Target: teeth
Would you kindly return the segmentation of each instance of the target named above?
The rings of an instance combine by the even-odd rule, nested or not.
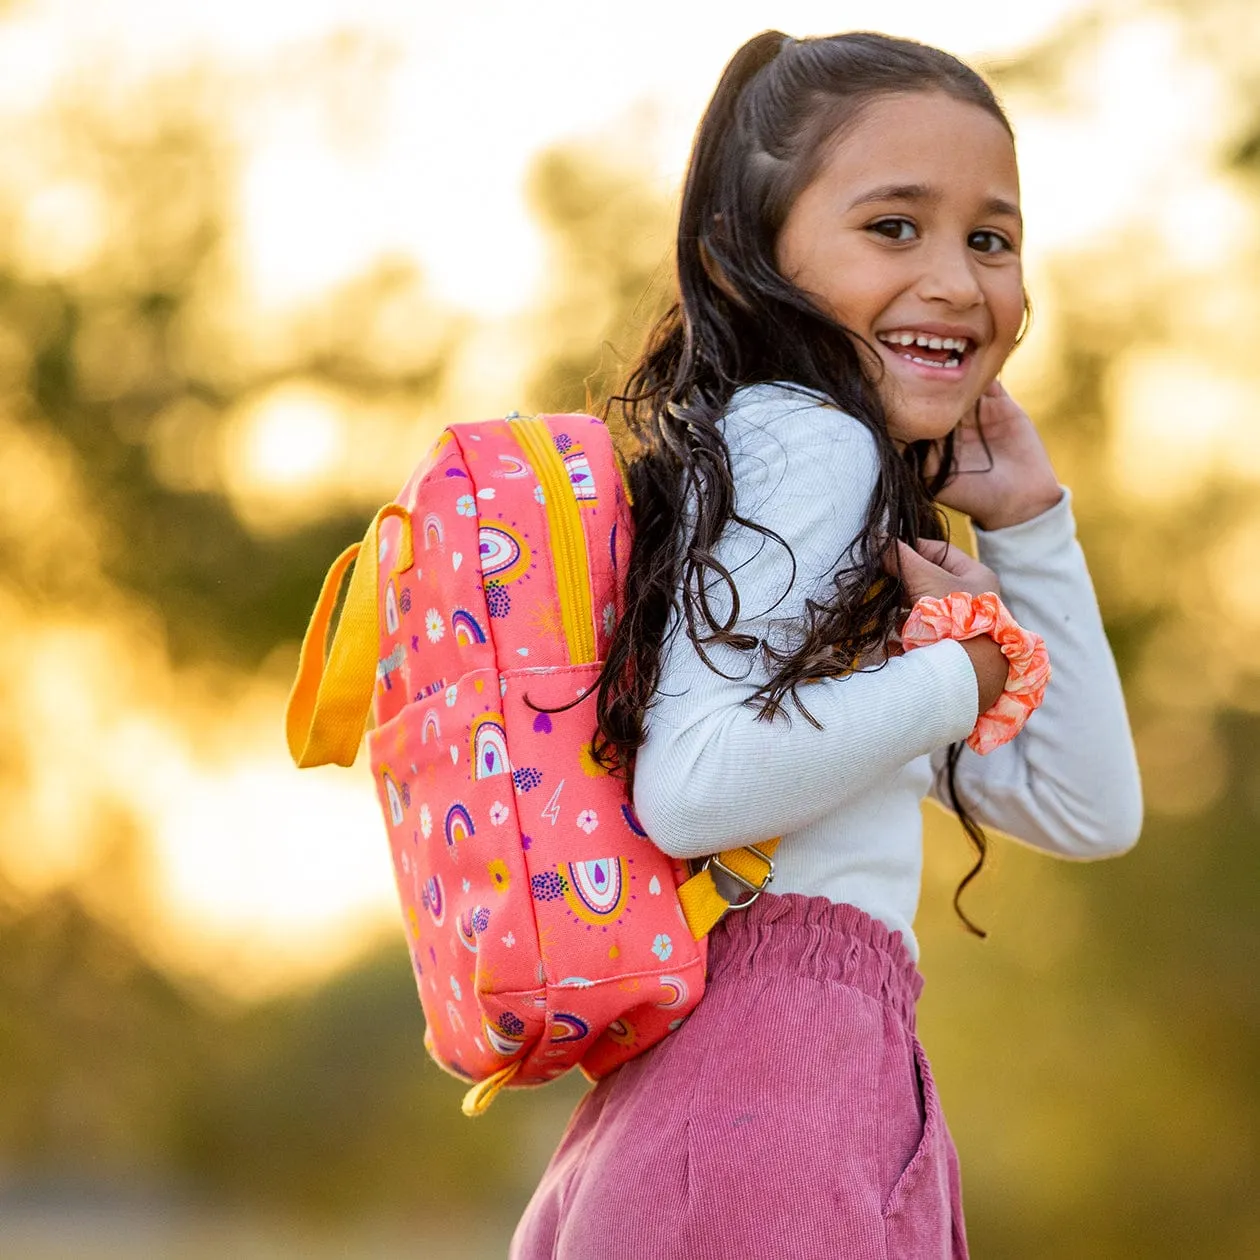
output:
[[[881,340],[892,346],[907,346],[914,345],[935,350],[944,349],[952,351],[964,352],[968,345],[968,338],[937,337],[922,333],[906,332],[904,331],[881,335]]]
[[[934,368],[955,368],[961,366],[961,358],[950,358],[943,364],[934,360],[928,360],[912,354],[903,354],[901,357],[918,364]]]

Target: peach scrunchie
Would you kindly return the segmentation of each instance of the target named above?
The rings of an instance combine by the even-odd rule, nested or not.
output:
[[[899,637],[905,650],[926,646],[947,638],[965,640],[987,634],[997,642],[1008,663],[1008,678],[1003,693],[985,713],[981,714],[965,743],[982,756],[1014,738],[1041,702],[1051,673],[1048,654],[1041,637],[1019,626],[995,592],[970,593],[953,592],[943,597],[922,596],[913,606]]]

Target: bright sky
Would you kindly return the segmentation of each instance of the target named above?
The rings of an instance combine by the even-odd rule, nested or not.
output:
[[[245,160],[239,217],[241,260],[249,295],[262,311],[295,305],[393,252],[418,259],[439,296],[490,321],[507,317],[527,303],[540,275],[541,252],[520,191],[532,155],[557,140],[622,126],[634,110],[650,119],[649,161],[663,192],[676,190],[694,125],[724,63],[744,38],[771,25],[796,35],[870,27],[934,42],[975,61],[1015,50],[1085,5],[1078,0],[865,3],[733,0],[723,3],[470,0],[461,6],[400,0],[304,0],[303,4],[177,0],[19,0],[0,27],[0,114],[32,111],[72,75],[82,82],[171,71],[197,58],[224,66],[241,88],[233,127]],[[154,711],[115,723],[111,770],[123,783],[139,767],[161,765],[142,804],[160,844],[159,884],[170,928],[188,942],[212,942],[228,965],[255,947],[295,970],[327,963],[368,920],[396,913],[386,847],[365,771],[297,776],[283,759],[276,722],[281,694],[272,683],[243,703],[234,751],[210,764],[155,734]],[[1153,19],[1105,45],[1070,93],[1074,109],[1058,119],[1017,117],[1031,257],[1100,232],[1140,205],[1150,208],[1171,246],[1208,264],[1226,235],[1201,226],[1229,218],[1223,194],[1183,166],[1172,181],[1168,152],[1201,150],[1214,100],[1210,77],[1181,66],[1171,28]],[[55,190],[30,201],[31,241],[63,212],[69,224],[83,207]],[[334,97],[311,67],[336,63]]]

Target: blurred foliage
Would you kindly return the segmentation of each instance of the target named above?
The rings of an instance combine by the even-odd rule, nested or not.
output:
[[[635,169],[614,162],[604,147],[586,143],[554,149],[541,155],[534,164],[528,190],[537,219],[548,236],[553,259],[541,320],[545,332],[539,366],[527,388],[531,407],[537,410],[601,412],[605,401],[622,383],[649,331],[671,299],[670,206]]]
[[[214,1017],[178,981],[148,964],[126,934],[103,923],[68,889],[32,905],[15,904],[11,896],[0,899],[0,1069],[7,1084],[0,1113],[0,1148],[5,1179],[85,1180],[103,1174],[109,1180],[149,1176],[165,1181],[178,1136],[179,1115],[204,1074],[216,1030]]]
[[[406,950],[393,939],[323,986],[246,1007],[169,975],[149,961],[128,935],[93,912],[68,888],[31,905],[0,896],[0,1071],[8,1084],[0,1108],[0,1190],[45,1182],[80,1187],[98,1182],[122,1190],[153,1185],[172,1195],[325,1218],[386,1211],[402,1216],[475,1214],[489,1191],[527,1196],[534,1166],[522,1164],[521,1152],[540,1155],[534,1135],[541,1113],[558,1102],[535,1095],[507,1100],[487,1125],[470,1126],[457,1106],[464,1088],[431,1065],[421,1046],[422,1024]],[[572,1103],[577,1082],[558,1088]]]
[[[226,493],[225,427],[232,414],[287,381],[319,386],[411,415],[439,392],[460,325],[453,319],[435,346],[416,334],[408,362],[381,363],[374,356],[378,314],[399,290],[421,284],[406,268],[387,264],[305,312],[291,335],[263,348],[221,326],[233,277],[227,237],[235,160],[212,124],[217,85],[205,77],[139,87],[108,108],[91,97],[70,97],[45,123],[45,142],[108,209],[108,249],[80,271],[52,277],[30,276],[16,253],[0,257],[0,345],[7,422],[39,451],[67,515],[79,514],[93,543],[99,578],[157,610],[175,661],[217,659],[243,669],[255,665],[278,641],[299,636],[330,553],[361,533],[362,509],[372,504],[372,487],[362,489],[360,505],[334,502],[293,529],[270,532],[250,527]],[[0,576],[36,602],[68,603],[83,594],[81,557],[57,563],[63,514],[52,513],[42,545],[12,536],[30,525],[17,512],[0,514],[9,545],[0,550]]]
[[[1247,207],[1227,270],[1179,262],[1141,221],[1055,259],[1036,298],[1045,363],[1016,382],[1074,493],[1078,521],[1131,704],[1148,794],[1149,824],[1135,853],[1099,867],[1053,863],[1002,840],[968,907],[992,934],[982,947],[957,928],[948,901],[968,854],[953,822],[932,817],[920,933],[928,982],[921,1018],[963,1159],[973,1250],[978,1257],[1241,1257],[1260,1254],[1260,1218],[1253,1193],[1260,1126],[1260,1000],[1255,982],[1260,801],[1260,666],[1248,646],[1260,624],[1260,602],[1245,603],[1258,467],[1229,457],[1162,498],[1133,489],[1156,438],[1125,405],[1126,380],[1174,357],[1191,365],[1184,459],[1192,463],[1223,359],[1246,389],[1260,383],[1237,343],[1260,294],[1260,55],[1253,0],[1171,1],[1094,8],[995,71],[1009,103],[1070,104],[1072,76],[1130,19],[1154,13],[1223,80],[1234,112],[1219,120],[1219,166]],[[0,506],[0,596],[34,609],[109,612],[120,600],[157,616],[174,665],[212,659],[242,675],[299,632],[326,564],[381,496],[370,485],[308,505],[304,516],[270,529],[233,494],[223,442],[243,411],[285,382],[317,382],[356,409],[356,445],[398,451],[400,427],[440,408],[466,324],[428,302],[418,276],[388,262],[256,344],[229,319],[232,152],[215,137],[212,89],[192,79],[111,106],[80,96],[47,120],[45,137],[110,206],[109,252],[62,274],[35,274],[0,235],[0,432],[12,481]],[[154,1185],[220,1202],[330,1219],[374,1215],[511,1218],[521,1209],[582,1083],[503,1099],[477,1124],[457,1112],[462,1087],[433,1068],[420,1047],[421,1019],[401,934],[325,985],[244,1006],[156,966],[128,933],[126,914],[103,911],[99,882],[31,900],[0,882],[0,1192],[43,1181]],[[669,207],[617,154],[588,143],[541,156],[529,190],[552,250],[551,286],[540,302],[531,407],[598,409],[666,296]],[[6,712],[0,789],[22,790],[20,715]],[[421,313],[401,338],[380,332],[400,299]],[[12,189],[0,191],[0,217],[13,219]],[[0,672],[0,697],[13,693],[13,665]]]

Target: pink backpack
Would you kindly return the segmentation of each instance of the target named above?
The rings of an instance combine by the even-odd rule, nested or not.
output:
[[[286,718],[289,748],[298,766],[353,763],[374,698],[375,727],[368,735],[370,762],[386,823],[410,952],[427,1026],[424,1044],[440,1066],[473,1084],[463,1109],[480,1113],[502,1086],[541,1084],[577,1065],[594,1080],[660,1040],[690,1013],[704,989],[705,934],[727,908],[708,869],[695,876],[652,844],[635,817],[623,783],[592,760],[596,682],[622,605],[621,583],[630,551],[630,519],[625,489],[609,436],[602,422],[588,415],[520,416],[446,428],[399,494],[331,568],[307,632]],[[772,873],[771,843],[712,859],[754,897]],[[326,664],[326,640],[341,581],[358,556]]]

